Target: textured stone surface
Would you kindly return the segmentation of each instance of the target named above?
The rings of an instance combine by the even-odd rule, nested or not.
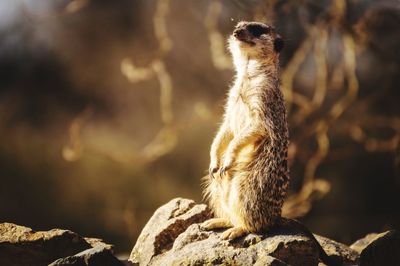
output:
[[[99,247],[104,248],[108,250],[113,251],[114,246],[110,244],[105,243],[102,239],[97,238],[93,238],[85,237],[85,241],[90,244],[91,247],[96,248],[94,247]]]
[[[286,266],[289,265],[273,257],[266,255],[259,257],[255,263],[254,266]]]
[[[232,242],[225,241],[220,239],[221,230],[220,232],[205,231],[201,230],[199,224],[192,225],[176,239],[174,245],[169,251],[152,258],[150,265],[252,265],[256,264],[261,265],[317,265],[318,261],[318,255],[317,250],[313,243],[308,239],[300,235],[281,235],[283,234],[267,236],[251,234]]]
[[[113,246],[95,238],[84,238],[71,231],[58,229],[36,232],[29,228],[9,223],[0,223],[0,265],[14,266],[27,265],[33,266],[40,265],[63,266],[101,266],[176,265],[291,265],[325,265],[320,262],[317,245],[295,226],[280,226],[270,230],[265,234],[250,234],[232,241],[221,240],[220,235],[225,230],[205,231],[200,228],[200,223],[208,219],[213,215],[205,204],[196,204],[192,200],[177,198],[162,206],[156,211],[143,230],[131,253],[128,261],[116,258],[112,253]],[[341,261],[343,265],[359,265],[363,266],[378,265],[400,265],[400,235],[398,231],[393,230],[379,234],[370,234],[359,240],[349,247],[345,245],[321,236],[315,236],[328,255],[335,261]]]
[[[200,223],[210,218],[210,212],[204,204],[196,205],[193,201],[179,198],[171,201],[158,209],[143,230],[130,256],[130,262],[140,265],[295,265],[318,265],[319,261],[318,250],[315,243],[296,229],[284,228],[272,230],[266,234],[250,234],[231,242],[220,239],[222,230],[210,231],[205,231],[200,228]],[[357,263],[359,254],[343,244],[321,237],[317,236],[326,249],[328,255],[340,257],[343,262],[348,265]]]
[[[75,233],[67,230],[54,229],[49,231],[36,232],[29,228],[9,223],[2,223],[0,226],[0,265],[19,265],[24,266],[28,265],[33,266],[38,265],[42,266],[50,263],[58,258],[72,255],[92,247],[84,239]]]
[[[187,229],[192,224],[204,221],[211,216],[210,211],[206,205],[202,204],[195,205],[195,201],[181,198],[177,198],[158,208],[142,231],[135,246],[132,251],[130,256],[129,261],[143,265],[148,264],[152,258],[169,250],[172,246],[176,237]]]
[[[97,238],[84,238],[73,232],[67,230],[55,229],[48,231],[42,231],[36,232],[29,228],[9,223],[2,223],[0,226],[0,265],[15,266],[37,266],[41,266],[50,264],[55,265],[86,265],[95,266],[99,265],[110,266],[120,266],[124,265],[115,258],[112,253],[113,246],[108,244]]]
[[[351,245],[352,248],[360,252],[360,266],[391,265],[400,265],[400,235],[399,231],[392,230],[383,233],[377,234],[370,234]]]
[[[124,264],[114,257],[110,249],[105,246],[99,245],[90,249],[85,250],[75,255],[59,259],[50,264],[49,266],[108,266],[124,266]]]
[[[375,239],[376,239],[379,234],[375,233],[370,233],[363,238],[358,240],[351,245],[350,248],[354,250],[359,253],[361,253],[363,249],[371,243]]]
[[[322,236],[314,235],[318,241],[324,249],[328,256],[340,258],[344,265],[358,265],[359,263],[359,258],[360,256],[358,252],[352,249],[348,246],[344,244],[335,241]]]

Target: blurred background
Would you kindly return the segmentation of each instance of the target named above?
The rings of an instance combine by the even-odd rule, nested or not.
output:
[[[43,230],[59,227],[73,230],[84,236],[98,237],[116,245],[117,252],[129,252],[141,230],[156,208],[175,197],[187,197],[199,202],[203,199],[200,178],[206,174],[209,161],[209,148],[222,116],[225,96],[234,75],[225,40],[239,20],[256,20],[274,24],[285,40],[286,46],[281,55],[281,82],[288,108],[291,140],[289,156],[292,182],[284,213],[288,217],[299,217],[312,231],[348,244],[370,232],[382,231],[400,226],[400,7],[398,1],[346,0],[265,1],[121,0],[0,0],[0,222],[11,222]]]

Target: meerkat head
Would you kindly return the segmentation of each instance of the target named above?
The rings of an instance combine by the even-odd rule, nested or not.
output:
[[[262,60],[269,60],[277,57],[285,44],[279,34],[276,33],[275,28],[266,24],[258,22],[245,22],[243,21],[238,23],[229,39],[229,47],[235,61],[235,57],[244,57]]]

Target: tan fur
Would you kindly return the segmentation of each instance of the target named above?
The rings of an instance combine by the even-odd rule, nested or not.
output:
[[[279,86],[278,72],[279,54],[274,48],[274,42],[279,36],[273,28],[261,23],[251,22],[240,22],[236,27],[234,33],[229,39],[229,46],[237,73],[235,81],[229,92],[223,121],[211,147],[210,175],[205,178],[205,194],[217,218],[212,219],[203,223],[202,227],[206,229],[233,227],[223,233],[222,238],[227,239],[233,239],[249,232],[256,232],[270,228],[281,215],[281,210],[289,180],[287,161],[288,134],[284,101]],[[258,25],[268,31],[264,34],[256,37],[249,28]]]

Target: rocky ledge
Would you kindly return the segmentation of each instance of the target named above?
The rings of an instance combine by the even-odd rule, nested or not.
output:
[[[44,232],[36,232],[29,228],[8,223],[0,224],[0,265],[14,266],[25,265],[35,266],[40,265],[79,265],[98,266],[149,265],[295,265],[325,265],[319,261],[318,250],[316,244],[301,232],[293,228],[281,228],[272,230],[266,234],[251,234],[233,241],[220,240],[221,230],[211,231],[205,231],[201,229],[199,224],[212,216],[210,211],[205,204],[197,204],[191,200],[178,198],[172,200],[158,209],[143,229],[132,251],[128,261],[120,261],[113,255],[112,246],[99,239],[91,238],[84,238],[71,231],[56,229]],[[345,265],[400,265],[400,235],[398,231],[393,230],[378,234],[371,234],[349,246],[334,241],[327,238],[315,235],[321,245],[329,256]]]
[[[320,262],[316,243],[294,228],[282,228],[271,231],[266,234],[251,234],[233,241],[221,240],[220,235],[223,230],[213,231],[205,231],[200,228],[200,223],[208,219],[212,216],[210,211],[205,204],[197,204],[191,200],[178,198],[172,200],[157,210],[142,231],[131,253],[129,261],[136,265],[293,265],[324,265]],[[373,234],[359,240],[350,247],[321,236],[315,236],[328,255],[344,265],[400,265],[400,240],[398,231],[389,231],[379,234]]]
[[[85,265],[124,266],[125,264],[117,259],[113,254],[112,245],[104,243],[101,239],[93,238],[84,238],[73,232],[68,230],[55,229],[48,231],[34,231],[30,228],[9,223],[0,223],[0,266],[38,266],[49,265],[53,266],[76,265],[83,266]]]

